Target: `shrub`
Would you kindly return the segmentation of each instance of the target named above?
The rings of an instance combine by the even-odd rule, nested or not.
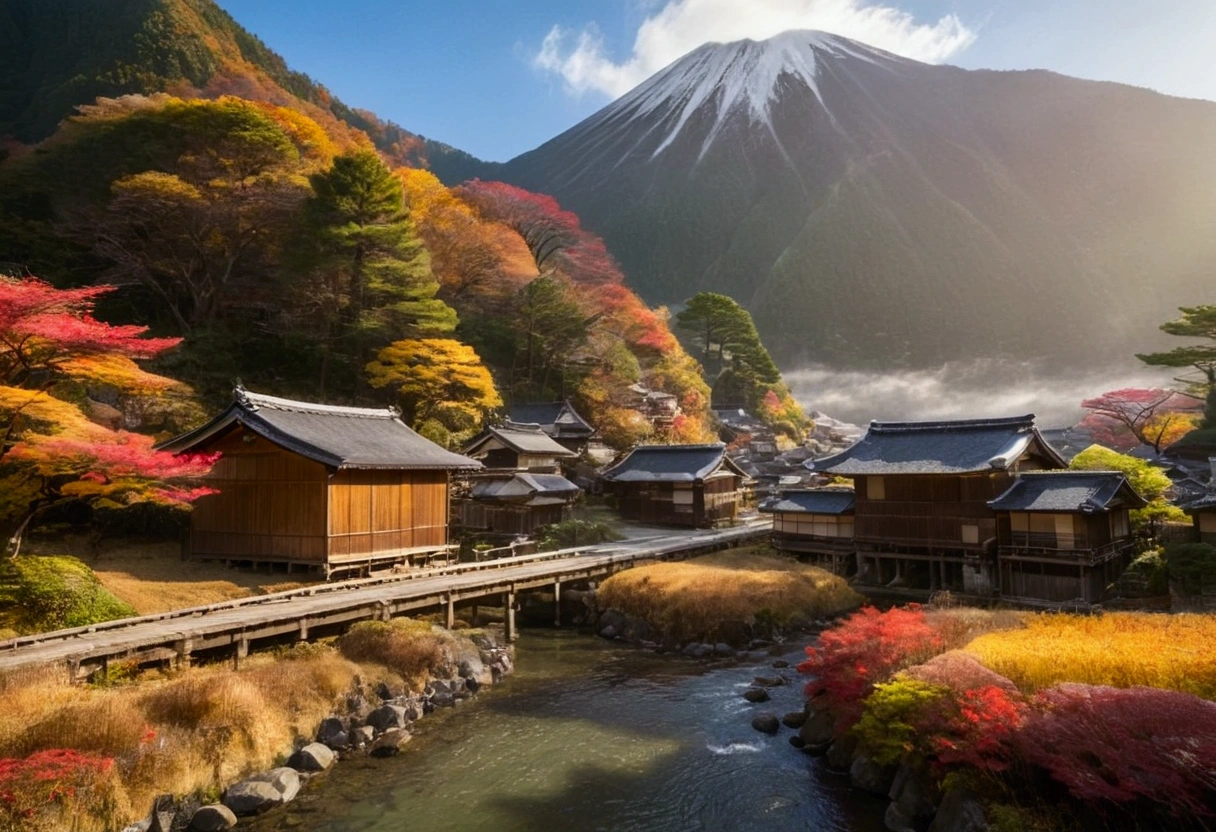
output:
[[[1017,737],[1017,746],[1026,760],[1042,768],[1080,800],[1100,804],[1127,804],[1140,800],[1157,804],[1177,818],[1216,816],[1216,704],[1182,693],[1139,687],[1126,689],[1065,683],[1036,696],[1034,711]]]
[[[103,587],[91,569],[76,558],[64,556],[23,556],[10,560],[11,597],[19,609],[19,630],[35,632],[82,626],[136,615],[134,608],[116,598]]]
[[[851,615],[838,625],[821,633],[818,645],[806,648],[807,659],[798,666],[799,671],[816,676],[806,686],[807,696],[825,695],[828,709],[835,713],[837,732],[847,730],[861,715],[862,700],[869,695],[875,684],[887,681],[898,671],[929,658],[942,650],[943,639],[927,621],[923,608],[914,604],[882,612],[868,606]]]
[[[592,545],[620,540],[624,537],[606,523],[574,519],[542,527],[537,533],[539,551],[548,551],[586,545]]]
[[[928,754],[927,737],[921,727],[931,713],[941,710],[950,690],[944,687],[913,680],[898,680],[893,682],[877,684],[865,701],[862,715],[852,729],[861,746],[874,761],[882,765],[896,764],[908,753]]]
[[[1145,592],[1149,595],[1164,595],[1168,593],[1167,563],[1162,548],[1151,548],[1139,555],[1129,566],[1125,573],[1130,576],[1143,578],[1145,582]]]
[[[1119,687],[1147,686],[1181,691],[1207,698],[1216,698],[1216,616],[1191,614],[1107,613],[1096,617],[1048,613],[1026,617],[1026,629],[1009,632],[995,632],[981,636],[964,648],[987,667],[1012,680],[1023,692],[1035,692],[1065,681]]]
[[[442,664],[446,639],[434,632],[429,624],[408,619],[395,619],[388,622],[369,621],[357,623],[337,641],[337,645],[342,655],[353,661],[380,664],[399,675],[409,684],[419,681]]]
[[[1211,591],[1216,591],[1216,547],[1205,543],[1173,543],[1166,547],[1164,553],[1169,580],[1173,584],[1185,594],[1200,594],[1205,588]]]
[[[8,831],[41,829],[54,830],[68,828],[69,822],[84,812],[100,822],[112,819],[116,809],[111,773],[114,760],[63,749],[53,749],[35,753],[23,759],[0,759],[0,830]]]

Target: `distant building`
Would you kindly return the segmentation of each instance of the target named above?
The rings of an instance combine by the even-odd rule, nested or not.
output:
[[[772,542],[777,548],[802,555],[838,575],[847,576],[855,573],[857,560],[854,536],[855,494],[851,488],[822,488],[818,489],[789,489],[781,491],[780,495],[761,504],[760,511],[773,514]]]
[[[580,489],[561,475],[522,472],[491,471],[471,477],[466,494],[458,500],[462,531],[480,531],[506,535],[530,535],[543,526],[561,522],[569,516],[570,507],[581,495]]]
[[[481,468],[478,462],[439,447],[401,423],[395,410],[339,407],[259,395],[237,387],[232,405],[205,425],[163,444],[162,449],[176,453],[222,453],[206,480],[219,493],[199,499],[192,513],[186,555],[196,558],[298,565],[323,570],[326,575],[341,571],[364,570],[379,562],[403,561],[444,548],[448,543],[449,479],[453,471]]]
[[[516,404],[511,406],[508,417],[510,422],[517,424],[534,424],[557,442],[575,453],[581,454],[596,432],[594,427],[583,418],[567,400],[556,402]]]
[[[635,383],[628,388],[631,395],[630,407],[637,410],[653,425],[658,428],[670,427],[681,413],[678,397],[672,394],[651,389],[640,383]]]
[[[1079,602],[1090,604],[1100,601],[1106,586],[1118,579],[1131,560],[1136,545],[1130,530],[1129,511],[1147,504],[1120,472],[1049,471],[1020,473],[1011,486],[988,505],[996,512],[1000,597],[1021,602]]]
[[[562,462],[578,458],[576,452],[560,444],[537,425],[509,423],[487,427],[462,449],[462,454],[477,460],[489,469],[520,470],[544,473],[559,473]]]
[[[724,444],[706,445],[646,445],[635,448],[623,458],[600,473],[606,491],[616,496],[620,513],[627,519],[649,524],[701,527],[729,524],[735,520],[740,506],[742,489],[747,478],[744,472],[727,457]]]

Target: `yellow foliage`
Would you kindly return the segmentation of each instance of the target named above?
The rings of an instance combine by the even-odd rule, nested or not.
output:
[[[460,422],[478,422],[487,413],[503,404],[488,370],[472,347],[452,339],[408,339],[395,342],[379,352],[376,360],[367,365],[369,383],[377,388],[392,387],[400,396],[405,414],[411,423],[416,426],[433,417],[442,419],[449,428],[465,427]]]
[[[56,364],[56,368],[71,378],[88,383],[116,388],[120,391],[145,395],[160,393],[176,388],[184,391],[184,385],[166,377],[147,372],[126,356],[110,353],[76,356]]]
[[[0,385],[0,415],[5,420],[19,420],[43,429],[53,428],[79,438],[102,437],[110,434],[105,429],[90,422],[76,405],[61,400],[44,391],[25,389]]]
[[[1216,616],[1193,614],[1110,613],[1097,616],[1042,614],[1025,616],[1025,629],[988,633],[977,638],[964,648],[992,670],[1008,678],[1025,691],[1039,690],[1065,681],[1125,688],[1140,685],[1181,691],[1216,700]]]

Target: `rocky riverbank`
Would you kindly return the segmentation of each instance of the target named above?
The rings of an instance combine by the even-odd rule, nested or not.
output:
[[[514,649],[492,628],[466,636],[456,633],[450,642],[453,646],[417,693],[383,681],[374,683],[357,677],[335,710],[318,723],[313,733],[299,737],[291,749],[284,749],[285,764],[238,780],[224,788],[220,801],[205,803],[194,797],[158,797],[148,817],[127,827],[125,832],[223,832],[236,826],[240,817],[260,814],[293,801],[309,781],[340,761],[356,756],[390,757],[399,753],[412,739],[412,725],[437,709],[455,707],[514,671]]]

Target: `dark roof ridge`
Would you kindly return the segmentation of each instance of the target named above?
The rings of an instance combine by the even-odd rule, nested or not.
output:
[[[906,432],[928,430],[1011,427],[1034,428],[1035,414],[1028,414],[1023,416],[983,418],[960,420],[950,420],[887,422],[873,420],[870,424],[870,430],[878,432]]]
[[[488,428],[494,432],[502,430],[524,433],[545,433],[540,425],[535,423],[522,423],[508,420],[499,425],[493,425]]]
[[[640,450],[660,450],[664,451],[679,450],[683,451],[692,450],[720,450],[726,447],[725,443],[678,444],[658,443],[654,444],[640,444],[634,447],[633,451]]]
[[[1092,470],[1078,469],[1044,469],[1042,470],[1030,470],[1017,472],[1017,475],[1026,477],[1043,476],[1061,477],[1068,476],[1092,476],[1096,475],[1105,476],[1112,475],[1126,478],[1126,474],[1116,470],[1100,470],[1096,469]]]
[[[394,408],[365,408],[331,405],[294,400],[251,392],[239,386],[234,389],[234,401],[243,410],[254,413],[263,408],[282,411],[322,415],[331,415],[352,418],[385,419],[391,420],[399,418],[399,412]]]

